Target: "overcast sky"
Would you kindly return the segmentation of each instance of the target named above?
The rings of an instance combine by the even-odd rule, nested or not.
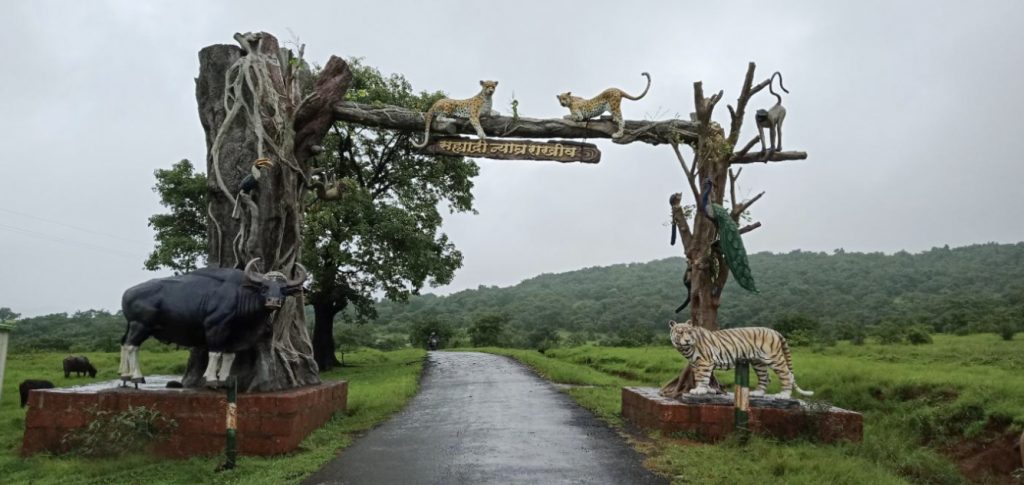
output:
[[[623,103],[627,119],[662,119],[692,112],[692,81],[703,80],[706,94],[724,88],[726,101],[735,101],[748,60],[757,62],[759,79],[780,69],[791,92],[786,98],[785,148],[808,151],[809,160],[747,167],[740,182],[742,197],[768,191],[752,212],[764,227],[744,237],[749,252],[794,250],[921,251],[935,246],[1024,240],[1024,204],[1020,195],[1024,128],[1024,2],[896,2],[892,1],[804,2],[479,1],[411,2],[147,2],[5,1],[0,27],[4,55],[0,89],[0,303],[26,315],[94,308],[117,309],[124,288],[160,274],[141,269],[153,242],[146,218],[160,210],[152,172],[185,157],[205,167],[205,144],[193,94],[199,48],[214,43],[233,43],[232,33],[265,30],[284,40],[299,36],[309,61],[323,63],[330,55],[359,56],[383,71],[404,73],[416,89],[443,90],[458,98],[476,94],[479,79],[499,79],[495,108],[505,112],[514,92],[521,116],[559,117],[566,113],[553,96],[566,90],[588,97],[611,85],[636,93],[643,88],[642,70],[654,77],[650,93],[641,101]],[[446,292],[483,285],[508,285],[540,273],[676,256],[680,249],[668,245],[668,196],[686,186],[670,147],[622,146],[598,139],[604,157],[598,166],[483,160],[474,191],[479,214],[448,217],[444,229],[465,255],[464,266]],[[753,100],[754,108],[774,102],[766,92]],[[723,102],[716,118],[728,117]]]

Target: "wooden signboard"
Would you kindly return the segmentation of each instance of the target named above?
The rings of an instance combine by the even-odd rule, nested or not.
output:
[[[566,163],[570,162],[599,163],[601,154],[595,144],[554,140],[545,142],[525,140],[491,139],[485,141],[473,138],[457,137],[438,138],[422,150],[427,154],[476,157],[511,160],[545,160]]]

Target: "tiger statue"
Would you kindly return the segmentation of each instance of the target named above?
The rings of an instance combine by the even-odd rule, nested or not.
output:
[[[641,74],[647,78],[647,84],[643,92],[638,96],[632,96],[617,88],[608,88],[592,99],[585,99],[573,96],[571,92],[566,92],[556,96],[561,106],[569,108],[570,114],[563,117],[565,119],[579,122],[599,116],[606,112],[610,112],[613,120],[618,126],[618,131],[611,136],[619,139],[624,133],[624,121],[621,111],[621,101],[623,97],[632,100],[639,100],[647,94],[651,84],[651,77],[646,71]]]
[[[468,118],[481,140],[486,140],[486,135],[479,122],[479,116],[499,116],[498,112],[492,110],[492,97],[498,83],[497,81],[481,80],[482,90],[475,96],[467,99],[459,100],[443,98],[435,102],[425,114],[425,131],[422,143],[411,142],[417,148],[424,148],[429,142],[431,124],[435,115],[440,120],[452,121],[451,117]]]
[[[789,399],[793,389],[805,396],[811,396],[814,392],[802,390],[796,383],[793,372],[791,355],[785,338],[778,332],[770,328],[758,327],[735,328],[711,331],[701,327],[692,325],[690,321],[683,323],[669,321],[671,343],[688,361],[694,373],[696,387],[689,392],[693,394],[707,394],[710,390],[708,386],[713,369],[732,369],[738,357],[749,360],[758,378],[757,388],[749,394],[753,396],[763,396],[770,381],[768,370],[770,366],[780,378],[781,392],[774,397]]]

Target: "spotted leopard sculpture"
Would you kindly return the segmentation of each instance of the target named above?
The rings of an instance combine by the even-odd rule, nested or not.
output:
[[[572,92],[566,92],[556,96],[561,106],[569,108],[571,115],[565,115],[564,119],[575,121],[583,121],[600,116],[606,112],[610,112],[613,120],[618,125],[618,131],[611,137],[618,138],[624,134],[624,121],[621,111],[621,99],[639,100],[647,94],[651,84],[651,77],[646,71],[641,74],[647,78],[647,84],[643,92],[637,96],[632,96],[618,88],[608,88],[595,97],[588,99],[572,96]]]
[[[435,116],[440,120],[452,121],[452,118],[468,118],[481,140],[486,140],[486,135],[479,122],[479,116],[499,116],[497,112],[492,110],[492,98],[498,82],[487,80],[480,80],[482,89],[476,96],[466,99],[459,100],[444,98],[435,102],[425,114],[425,129],[423,141],[419,143],[411,143],[417,148],[424,148],[429,142],[431,124]]]

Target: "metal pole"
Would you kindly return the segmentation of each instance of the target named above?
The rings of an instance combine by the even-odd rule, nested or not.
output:
[[[734,421],[735,429],[740,435],[741,440],[745,442],[749,436],[749,370],[748,361],[744,359],[738,359],[736,362],[736,372],[735,411],[735,417]]]
[[[237,427],[237,380],[235,376],[229,376],[227,384],[227,401],[226,424],[226,461],[218,469],[218,471],[234,469],[236,465],[237,449],[236,431]]]
[[[2,398],[3,381],[6,362],[9,333],[13,328],[11,325],[0,322],[0,398]]]

